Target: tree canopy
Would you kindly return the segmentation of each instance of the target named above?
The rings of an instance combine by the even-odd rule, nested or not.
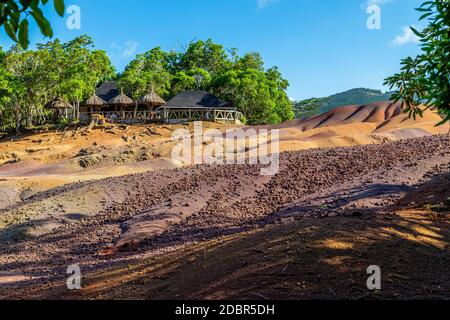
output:
[[[14,127],[18,132],[22,127],[40,123],[46,120],[46,113],[43,106],[53,98],[59,97],[71,102],[77,112],[80,102],[93,94],[99,83],[111,79],[117,79],[120,87],[135,100],[148,92],[151,88],[162,97],[169,99],[184,90],[206,90],[231,103],[244,114],[243,121],[250,124],[270,124],[292,119],[294,113],[286,92],[289,84],[276,67],[265,69],[263,60],[259,54],[252,52],[239,57],[236,49],[227,50],[221,45],[210,40],[191,42],[183,52],[167,52],[158,47],[138,55],[129,63],[121,74],[117,74],[108,57],[104,51],[95,50],[92,39],[87,36],[81,36],[65,43],[57,39],[52,41],[36,45],[36,50],[26,50],[17,44],[7,51],[0,50],[0,130],[10,130]]]
[[[385,84],[398,91],[392,96],[395,101],[403,101],[407,108],[406,110],[414,119],[417,115],[422,116],[424,111],[421,106],[425,104],[427,108],[435,107],[445,117],[441,124],[450,121],[450,0],[433,0],[424,2],[417,10],[423,13],[420,20],[428,19],[429,24],[423,31],[419,31],[412,27],[411,28],[415,35],[419,37],[422,52],[414,58],[409,57],[402,60],[400,72],[386,79]]]
[[[264,124],[277,123],[294,118],[293,109],[286,92],[289,85],[276,67],[265,70],[263,60],[258,53],[249,53],[240,57],[235,49],[228,50],[210,40],[192,42],[186,47],[184,52],[166,52],[158,47],[136,57],[119,77],[120,84],[136,99],[148,90],[151,85],[159,95],[169,99],[180,92],[186,90],[207,90],[232,103],[243,113],[245,121],[251,124]]]
[[[143,54],[137,55],[135,59],[129,63],[119,78],[119,84],[136,99],[148,92],[150,86],[153,86],[154,90],[163,96],[169,95],[170,91],[173,69],[173,65],[177,59],[176,54],[164,52],[161,48],[157,47]]]
[[[97,83],[115,76],[115,71],[105,52],[94,49],[92,39],[86,36],[82,36],[63,44],[58,40],[37,45],[37,50],[24,50],[17,44],[6,52],[0,51],[0,129],[7,130],[14,126],[18,130],[24,126],[29,126],[45,119],[43,106],[53,98],[60,97],[73,102],[76,108],[78,102],[94,93]]]

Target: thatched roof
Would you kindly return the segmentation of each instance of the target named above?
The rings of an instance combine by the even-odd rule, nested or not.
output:
[[[69,103],[65,102],[62,98],[58,97],[49,102],[43,107],[46,109],[65,109],[67,108],[72,109],[73,107]]]
[[[141,97],[138,102],[141,104],[153,106],[158,106],[158,107],[163,105],[166,104],[166,101],[156,94],[153,90],[153,88],[151,88],[150,93]]]
[[[94,93],[91,97],[81,103],[81,105],[86,106],[103,106],[107,104],[107,102],[105,101],[96,94]]]
[[[121,89],[121,93],[115,97],[109,100],[108,103],[114,105],[131,105],[135,103],[134,100],[133,100],[124,94],[122,90]]]
[[[231,104],[222,100],[211,94],[205,91],[185,91],[180,93],[170,100],[163,108],[182,109],[210,109],[214,108],[223,109],[228,109],[232,108]]]
[[[96,95],[105,101],[109,101],[111,99],[115,97],[120,93],[118,89],[117,85],[115,81],[106,81],[100,85],[97,89],[96,91]]]

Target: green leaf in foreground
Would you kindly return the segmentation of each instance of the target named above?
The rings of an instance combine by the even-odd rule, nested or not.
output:
[[[9,22],[5,22],[4,25],[5,30],[8,35],[12,40],[17,42],[17,38],[16,33],[13,27]]]
[[[54,0],[54,6],[57,13],[62,17],[64,16],[65,11],[65,7],[64,0]]]
[[[28,38],[29,30],[29,24],[27,18],[20,23],[18,36],[19,44],[20,44],[22,48],[27,48],[29,45],[29,36]]]

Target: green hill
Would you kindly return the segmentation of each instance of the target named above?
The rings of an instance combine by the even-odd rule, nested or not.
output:
[[[360,88],[356,88],[340,93],[331,96],[323,99],[323,104],[320,110],[322,112],[326,112],[332,109],[340,106],[351,105],[363,105],[372,103],[377,102],[390,100],[391,92],[384,93],[379,90]]]
[[[294,107],[297,118],[301,118],[329,111],[337,107],[349,105],[363,105],[377,102],[390,100],[391,93],[389,92],[383,93],[382,91],[378,90],[362,88],[356,88],[347,91],[322,98],[316,98],[295,102]]]

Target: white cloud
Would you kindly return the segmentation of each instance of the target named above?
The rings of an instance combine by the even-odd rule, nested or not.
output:
[[[111,43],[111,49],[113,49],[113,51],[117,52],[119,57],[124,59],[128,59],[134,55],[139,45],[139,43],[134,41],[127,41],[123,44],[120,44],[116,42]],[[113,55],[115,56],[114,52]]]
[[[127,41],[122,52],[122,57],[125,58],[129,58],[134,55],[134,54],[136,51],[139,44],[137,42],[133,41]]]
[[[390,42],[391,45],[396,47],[404,45],[410,43],[417,43],[419,42],[419,38],[414,34],[410,27],[403,27],[403,33],[399,35],[396,36],[395,39]]]
[[[373,5],[375,5],[379,6],[395,1],[393,0],[366,0],[362,5],[363,9],[365,9]]]
[[[262,9],[271,5],[272,4],[277,2],[281,0],[257,0],[258,9]]]

